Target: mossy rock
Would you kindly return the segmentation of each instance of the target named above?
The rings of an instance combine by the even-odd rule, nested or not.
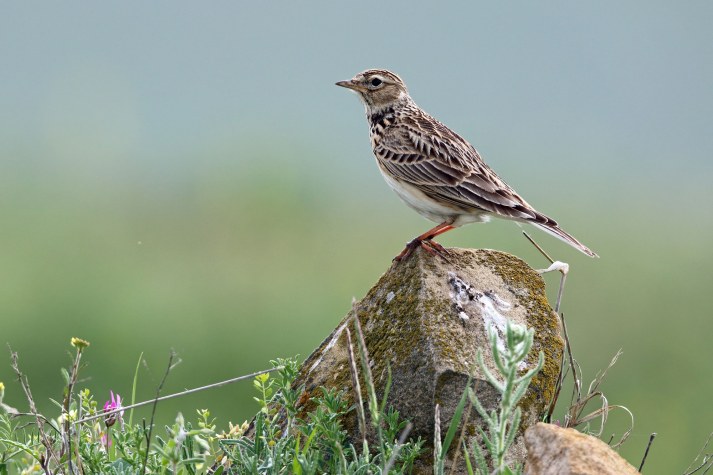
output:
[[[520,259],[506,253],[490,250],[448,249],[451,254],[447,262],[418,249],[408,261],[393,264],[374,286],[302,365],[296,384],[305,387],[301,409],[307,413],[314,407],[310,400],[321,386],[343,390],[349,403],[355,403],[355,393],[350,366],[346,329],[350,328],[355,355],[359,359],[353,319],[358,316],[369,355],[371,371],[377,392],[380,398],[391,370],[392,382],[387,403],[399,411],[402,418],[413,422],[412,437],[423,437],[427,447],[414,473],[431,473],[435,406],[440,406],[442,432],[445,432],[470,375],[478,398],[488,410],[497,406],[499,396],[475,365],[477,350],[482,350],[486,366],[495,374],[486,328],[491,323],[502,336],[506,320],[535,329],[535,337],[532,351],[522,368],[523,373],[536,364],[538,352],[543,351],[545,358],[544,366],[534,379],[521,403],[523,430],[542,419],[553,396],[560,369],[563,347],[559,319],[548,303],[542,277]],[[356,411],[352,411],[343,422],[354,442],[361,440]],[[524,462],[524,444],[520,433],[509,455],[510,460]],[[482,420],[472,411],[465,433],[474,437]],[[367,401],[365,379],[359,370],[363,400]],[[460,466],[452,473],[464,473],[464,467]]]

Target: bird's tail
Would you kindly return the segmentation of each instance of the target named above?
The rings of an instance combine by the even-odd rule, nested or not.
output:
[[[567,243],[576,249],[592,258],[598,258],[599,256],[575,238],[556,225],[547,225],[531,221],[531,224]]]

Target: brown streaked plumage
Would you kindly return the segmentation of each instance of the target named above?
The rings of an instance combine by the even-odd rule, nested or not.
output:
[[[418,107],[411,98],[403,81],[395,74],[386,70],[371,69],[358,74],[352,80],[336,82],[336,84],[356,91],[365,106],[373,152],[382,175],[403,201],[422,215],[439,225],[412,240],[396,259],[406,258],[419,245],[431,253],[446,253],[445,249],[433,241],[434,237],[456,227],[473,222],[484,222],[493,216],[532,224],[562,240],[591,257],[599,256],[558,226],[557,222],[534,209],[497,175],[482,159],[474,147],[464,139]]]

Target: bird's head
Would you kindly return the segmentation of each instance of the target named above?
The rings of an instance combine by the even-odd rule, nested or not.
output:
[[[371,69],[359,73],[350,80],[337,82],[336,85],[350,89],[356,92],[362,101],[368,109],[382,109],[392,105],[409,97],[407,89],[404,83],[399,76],[387,70]]]

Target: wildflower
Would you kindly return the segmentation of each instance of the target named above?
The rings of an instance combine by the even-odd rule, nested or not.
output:
[[[3,403],[4,396],[5,392],[5,388],[4,383],[0,381],[0,413],[6,413],[9,415],[15,415],[19,414],[18,410],[8,405]],[[2,463],[0,463],[0,468],[2,468]]]
[[[241,424],[235,424],[235,425],[231,422],[229,422],[229,429],[227,432],[223,431],[222,433],[217,435],[218,438],[223,439],[237,438],[244,434],[248,430],[249,426],[247,420]]]
[[[176,434],[175,439],[178,445],[180,446],[185,440],[188,433],[182,425],[179,429],[178,433]]]
[[[111,447],[112,443],[110,436],[107,431],[102,431],[101,434],[100,438],[102,446],[103,447],[108,451],[109,447]]]
[[[72,409],[67,413],[62,413],[57,419],[57,420],[60,425],[67,421],[73,422],[73,421],[77,420],[77,411],[76,409]]]
[[[83,349],[91,345],[88,341],[87,341],[77,337],[72,337],[71,340],[71,345],[81,351]]]
[[[122,400],[119,394],[115,394],[110,390],[111,399],[108,401],[106,401],[103,408],[105,412],[116,411],[122,408]],[[104,420],[106,427],[112,426],[116,421],[118,419],[122,428],[123,428],[123,418],[124,410],[119,411],[106,415]]]

